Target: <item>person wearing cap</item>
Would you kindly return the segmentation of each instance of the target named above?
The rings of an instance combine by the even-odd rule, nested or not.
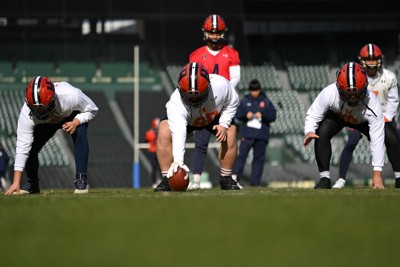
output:
[[[249,92],[241,101],[239,105],[235,116],[236,120],[241,122],[239,153],[233,169],[233,173],[236,177],[237,181],[240,182],[241,178],[249,151],[253,148],[253,158],[251,170],[251,176],[249,182],[251,186],[260,186],[264,168],[266,149],[269,139],[270,124],[276,120],[276,110],[271,100],[267,96],[265,92],[261,90],[261,84],[256,78],[249,83]]]

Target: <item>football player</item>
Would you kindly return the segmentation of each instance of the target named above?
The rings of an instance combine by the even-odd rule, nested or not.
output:
[[[363,46],[360,51],[359,56],[359,63],[365,68],[368,80],[368,88],[374,92],[378,99],[381,105],[384,117],[385,125],[385,142],[387,154],[393,168],[395,179],[395,187],[400,189],[400,139],[396,131],[396,126],[395,116],[397,113],[399,102],[397,82],[396,75],[389,70],[383,67],[383,54],[380,48],[376,45],[371,43]],[[357,129],[348,128],[348,140],[341,154],[339,168],[339,178],[335,183],[333,188],[343,188],[345,185],[347,172],[352,158],[353,152],[362,137],[361,133]]]
[[[207,17],[204,21],[201,29],[203,34],[203,39],[207,44],[190,53],[189,62],[200,62],[210,74],[218,74],[229,80],[233,88],[236,88],[240,80],[240,61],[238,52],[227,44],[226,39],[227,31],[228,29],[224,20],[220,15],[212,14]],[[196,130],[194,134],[195,146],[194,152],[192,158],[192,163],[193,181],[189,184],[189,189],[200,189],[200,180],[204,165],[211,133],[206,130]]]
[[[337,73],[337,77],[336,82],[329,85],[321,91],[308,110],[306,116],[304,130],[305,136],[303,144],[306,149],[311,140],[315,139],[315,155],[320,175],[320,179],[314,188],[317,189],[331,189],[330,168],[330,163],[332,152],[331,139],[345,127],[350,127],[358,130],[370,139],[373,170],[372,180],[373,188],[379,189],[383,189],[384,185],[382,179],[382,171],[384,164],[384,121],[382,109],[378,99],[372,91],[367,89],[368,85],[368,81],[366,71],[360,64],[353,62],[348,62]]]
[[[187,136],[195,130],[205,129],[216,136],[216,141],[221,143],[219,154],[220,174],[219,182],[222,190],[239,190],[237,183],[231,178],[232,168],[236,159],[238,149],[236,139],[236,127],[233,121],[239,101],[239,97],[229,81],[222,76],[208,73],[204,66],[196,62],[190,62],[180,71],[177,87],[167,103],[166,108],[167,114],[162,119],[159,125],[157,144],[157,157],[161,168],[162,180],[154,190],[156,192],[171,191],[167,180],[177,171],[178,167],[185,169],[189,174],[189,168],[184,164],[185,144]]]
[[[9,189],[6,191],[6,195],[17,194],[32,194],[40,192],[38,172],[39,165],[38,154],[47,141],[55,134],[58,129],[62,129],[72,137],[74,145],[74,152],[76,169],[75,180],[75,194],[88,193],[88,188],[87,171],[89,148],[87,136],[88,123],[97,115],[98,109],[94,102],[79,89],[66,82],[53,82],[45,76],[35,76],[28,84],[25,95],[25,102],[20,112],[17,129],[17,139],[13,182]],[[22,173],[25,167],[27,177],[27,181],[20,189],[20,184]]]

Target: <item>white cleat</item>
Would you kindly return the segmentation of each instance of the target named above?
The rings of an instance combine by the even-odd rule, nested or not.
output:
[[[193,182],[195,181],[191,182],[190,183],[188,187],[188,190],[196,190],[200,189],[200,183],[198,182]]]
[[[345,179],[341,178],[339,178],[335,183],[332,188],[339,189],[344,188],[346,181]]]
[[[89,193],[88,189],[87,188],[83,190],[77,189],[75,189],[74,194],[85,194]]]
[[[237,180],[237,184],[240,189],[243,189],[243,185],[241,185]]]

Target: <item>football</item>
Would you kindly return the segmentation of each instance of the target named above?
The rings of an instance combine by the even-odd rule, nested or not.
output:
[[[189,178],[185,179],[185,177],[187,174],[187,173],[183,168],[179,167],[178,167],[177,172],[174,173],[173,176],[168,179],[168,182],[170,187],[172,191],[186,191],[187,188],[189,184]]]

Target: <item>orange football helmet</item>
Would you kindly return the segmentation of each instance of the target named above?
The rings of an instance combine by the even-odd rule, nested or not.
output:
[[[336,83],[341,99],[345,102],[350,106],[354,106],[364,99],[367,91],[368,81],[365,70],[360,64],[353,62],[349,62],[344,65],[337,73],[337,81]]]
[[[381,70],[383,61],[383,54],[381,50],[377,45],[369,43],[363,46],[360,51],[358,59],[366,71],[369,76],[375,76],[377,72]]]
[[[192,107],[196,108],[200,106],[207,100],[208,96],[211,86],[208,73],[204,66],[196,62],[191,62],[184,66],[179,75],[178,84],[177,86],[179,90],[182,99],[184,103]]]
[[[215,14],[211,14],[213,15],[210,15],[204,20],[202,28],[203,35],[203,39],[208,42],[212,43],[214,45],[220,45],[224,43],[226,39],[226,33],[228,29],[226,26],[224,19],[220,16]],[[212,33],[213,34],[218,34],[221,36],[216,38],[212,38],[208,35]]]
[[[40,120],[46,120],[52,115],[56,108],[56,102],[57,96],[55,92],[55,88],[53,82],[49,79],[43,76],[35,76],[28,84],[25,94],[25,101],[34,116]]]

